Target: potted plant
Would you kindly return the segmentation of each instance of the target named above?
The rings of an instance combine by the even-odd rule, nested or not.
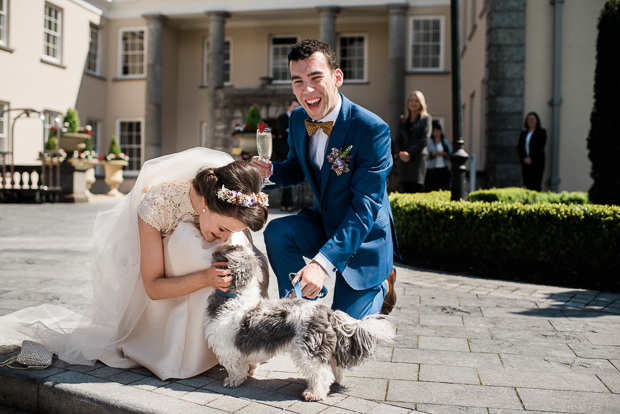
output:
[[[76,168],[85,172],[86,184],[86,195],[92,195],[89,190],[96,180],[94,167],[99,163],[98,155],[92,145],[92,139],[89,134],[89,138],[86,140],[84,149],[81,151],[77,150],[73,152],[73,157],[68,160]]]
[[[48,138],[45,144],[44,151],[39,152],[39,158],[44,164],[48,165],[54,161],[57,161],[57,163],[63,162],[67,156],[67,152],[62,149],[59,149],[58,145],[57,132],[57,126],[51,126],[49,132]]]
[[[239,140],[238,147],[242,148],[240,152],[244,151],[252,155],[257,155],[257,148],[256,135],[257,125],[263,121],[262,117],[260,113],[259,106],[256,104],[251,107],[246,115],[245,121],[244,125],[236,124],[231,135]]]
[[[129,156],[121,152],[121,149],[116,136],[112,136],[109,148],[108,153],[104,158],[102,153],[99,157],[99,159],[104,166],[105,172],[105,182],[109,185],[110,190],[106,195],[113,196],[123,196],[123,194],[118,191],[118,188],[124,180],[122,173],[123,168],[128,165]]]
[[[69,108],[64,116],[61,142],[63,147],[72,155],[75,151],[83,151],[85,147],[85,143],[92,133],[92,129],[90,126],[80,127],[80,122],[77,111],[75,109]]]

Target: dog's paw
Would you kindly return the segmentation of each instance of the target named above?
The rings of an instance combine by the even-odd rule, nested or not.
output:
[[[248,372],[248,376],[251,377],[253,377],[255,373],[257,366],[258,365],[250,364]]]
[[[241,385],[242,385],[245,380],[245,378],[234,378],[226,377],[223,383],[224,387],[235,388]]]
[[[318,393],[315,390],[307,389],[302,393],[303,398],[307,401],[319,401],[323,400],[326,396],[327,395],[322,395]]]

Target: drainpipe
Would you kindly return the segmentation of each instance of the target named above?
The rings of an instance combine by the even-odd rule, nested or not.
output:
[[[552,108],[552,146],[551,169],[551,176],[549,180],[551,191],[556,192],[561,181],[559,177],[559,168],[560,154],[559,150],[560,138],[560,120],[562,100],[561,93],[561,71],[562,67],[561,60],[562,34],[562,7],[565,0],[550,0],[550,4],[554,5],[554,22],[553,69],[553,96],[549,103]]]

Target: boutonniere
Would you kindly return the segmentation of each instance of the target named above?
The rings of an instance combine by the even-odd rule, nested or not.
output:
[[[331,153],[327,155],[327,159],[332,165],[331,170],[334,170],[338,176],[349,171],[348,165],[351,159],[351,155],[349,155],[352,148],[352,145],[345,149],[343,147],[339,150],[332,148]]]

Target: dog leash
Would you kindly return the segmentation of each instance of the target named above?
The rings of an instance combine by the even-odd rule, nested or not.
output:
[[[236,294],[232,293],[226,292],[219,290],[216,289],[216,294],[225,297],[232,298],[236,298],[237,296]]]
[[[296,297],[297,298],[302,298],[308,300],[315,301],[319,298],[324,298],[327,294],[328,292],[326,287],[324,285],[321,289],[321,290],[318,295],[314,298],[313,299],[304,297],[302,295],[300,284],[301,277],[294,286],[294,288],[285,292],[284,298],[288,298],[290,294],[294,289]],[[292,281],[296,275],[296,273],[291,273],[290,272],[289,277]]]

